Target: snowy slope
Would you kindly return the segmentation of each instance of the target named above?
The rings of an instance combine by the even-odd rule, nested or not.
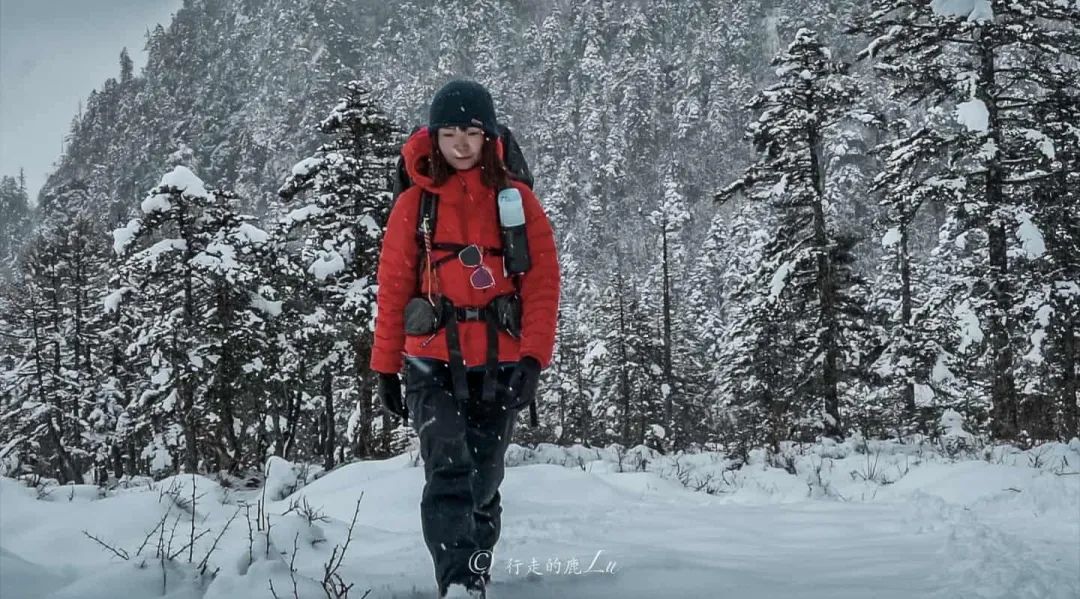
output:
[[[640,448],[631,451],[511,446],[504,485],[504,533],[496,549],[492,599],[558,597],[621,599],[657,597],[823,598],[1072,598],[1080,596],[1080,474],[1080,440],[1068,445],[1049,444],[1024,452],[1001,446],[954,461],[925,444],[868,443],[861,451],[855,442],[788,450],[788,468],[771,467],[759,453],[739,470],[718,454],[683,455],[677,462]],[[270,557],[254,515],[263,490],[227,490],[208,478],[196,477],[195,530],[197,537],[190,565],[184,546],[191,537],[191,475],[100,493],[92,487],[56,487],[40,492],[12,479],[0,479],[0,596],[6,598],[271,597],[270,580],[279,597],[293,597],[289,569],[294,545],[299,597],[325,597],[319,582],[336,546],[343,543],[362,491],[353,538],[339,572],[344,581],[356,583],[350,597],[434,597],[430,560],[420,537],[419,504],[424,475],[410,454],[391,459],[349,464],[316,479],[291,494],[328,516],[310,524],[295,512],[287,513],[291,498],[273,500],[307,475],[283,461],[275,459],[266,492],[270,525]],[[232,516],[236,515],[207,562],[207,576],[197,576],[198,564]],[[125,561],[86,536],[84,530],[129,556]],[[138,557],[135,552],[167,513],[165,534],[153,533]],[[171,539],[172,562],[153,557]],[[578,562],[580,574],[565,572],[571,557]]]

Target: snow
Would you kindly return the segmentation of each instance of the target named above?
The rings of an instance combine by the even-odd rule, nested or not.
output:
[[[939,353],[932,371],[931,376],[932,380],[936,383],[943,383],[955,381],[955,376],[947,366],[944,353]]]
[[[1037,148],[1047,159],[1054,160],[1056,157],[1056,150],[1053,142],[1050,138],[1040,131],[1033,129],[1024,128],[1019,131],[1026,139],[1035,142]]]
[[[241,223],[237,229],[237,231],[240,237],[250,243],[255,244],[264,244],[269,240],[269,236],[267,232],[249,223]]]
[[[939,419],[939,427],[942,431],[944,438],[953,440],[960,439],[967,441],[973,441],[974,437],[963,428],[964,418],[960,413],[950,407],[944,411]]]
[[[967,177],[943,177],[934,175],[926,180],[926,185],[930,187],[958,191],[965,189],[967,185]]]
[[[980,325],[980,321],[972,309],[969,301],[965,300],[955,308],[953,315],[956,319],[960,337],[959,348],[960,352],[964,352],[973,344],[977,345],[983,341],[984,335]]]
[[[382,227],[380,227],[373,217],[369,215],[365,215],[359,220],[360,228],[369,239],[380,239],[382,235]]]
[[[656,424],[650,424],[649,426],[651,435],[659,439],[664,439],[666,436],[666,430],[663,426]]]
[[[132,287],[125,286],[108,293],[103,300],[103,306],[106,313],[114,313],[117,309],[125,294],[135,291]]]
[[[923,437],[908,443],[870,440],[781,446],[795,473],[783,469],[757,449],[742,467],[718,452],[664,456],[643,447],[630,449],[510,445],[502,494],[502,533],[496,549],[490,597],[608,599],[670,597],[709,599],[716,597],[842,599],[954,598],[1071,599],[1080,593],[1078,534],[1080,440],[1042,445],[1025,451],[1003,445],[978,448],[956,414],[948,414],[941,424],[947,439],[976,445],[955,455]],[[402,599],[435,596],[431,560],[422,540],[419,506],[425,473],[414,453],[391,458],[346,464],[328,473],[272,457],[267,465],[266,516],[271,528],[261,530],[255,520],[264,489],[225,488],[210,478],[182,474],[151,483],[119,485],[100,498],[89,493],[67,502],[64,488],[52,488],[53,500],[37,500],[38,491],[10,478],[0,478],[0,596],[101,599],[118,596],[223,599],[268,598],[271,580],[279,596],[293,596],[289,570],[294,544],[299,597],[322,597],[323,566],[344,542],[355,509],[358,517],[340,574],[359,596]],[[122,560],[87,537],[84,530],[132,556],[160,520],[177,521],[173,552],[185,543],[193,524],[187,506],[194,491],[196,540],[193,561],[201,561],[221,532],[221,541],[208,559],[209,576],[201,577],[185,552],[163,563],[155,557],[157,533],[137,558]],[[327,518],[310,522],[289,506],[306,502]]]
[[[142,224],[140,220],[136,219],[132,219],[125,226],[115,229],[112,233],[114,241],[113,246],[114,252],[118,255],[122,255],[126,249],[141,230]]]
[[[782,198],[786,194],[787,180],[787,175],[785,174],[770,188],[770,197],[775,199]]]
[[[190,259],[192,263],[214,273],[225,276],[232,281],[232,274],[241,269],[240,265],[236,260],[236,249],[229,244],[217,242],[209,242],[205,249]]]
[[[173,251],[184,251],[187,247],[186,241],[182,239],[164,239],[157,242],[142,252],[140,255],[144,257],[155,267],[161,255]]]
[[[259,372],[263,370],[265,366],[261,359],[257,357],[249,363],[242,365],[242,370],[246,373],[255,372]]]
[[[322,158],[309,157],[299,162],[292,167],[291,172],[293,176],[306,176],[316,167],[322,162]]]
[[[794,268],[793,263],[789,261],[783,263],[774,273],[770,285],[770,291],[769,300],[774,301],[780,296],[784,289],[788,277]]]
[[[1055,291],[1063,297],[1080,297],[1080,286],[1074,281],[1057,281],[1055,284]]]
[[[969,130],[979,132],[987,132],[989,128],[989,113],[987,108],[983,101],[977,98],[971,98],[970,100],[958,104],[956,108],[956,121]]]
[[[282,223],[290,226],[294,226],[314,217],[322,215],[325,211],[321,207],[314,205],[309,205],[295,209],[290,212],[282,219]]]
[[[980,160],[987,161],[991,160],[998,156],[998,148],[993,139],[987,138],[974,155],[974,157]]]
[[[934,405],[935,394],[932,388],[925,384],[915,383],[914,388],[915,395],[914,397],[915,405],[919,407],[926,407]]]
[[[1021,243],[1023,251],[1028,259],[1036,259],[1042,257],[1046,251],[1045,241],[1041,231],[1031,220],[1032,216],[1028,211],[1020,210],[1017,214],[1017,220],[1019,224],[1017,235]]]
[[[265,496],[268,501],[279,501],[289,496],[297,489],[305,485],[308,479],[308,469],[302,465],[297,465],[277,456],[271,456],[264,469],[265,477]]]
[[[169,194],[161,193],[156,194],[149,195],[141,202],[141,209],[143,213],[148,214],[156,212],[167,212],[173,207],[169,199]]]
[[[141,453],[141,457],[150,460],[150,468],[152,472],[162,472],[166,471],[172,467],[173,463],[172,457],[169,453],[163,440],[162,435],[157,434],[152,442],[145,447]]]
[[[599,338],[588,345],[586,352],[581,361],[583,368],[589,368],[598,360],[608,355],[608,351],[605,341]]]
[[[272,317],[280,315],[282,308],[283,302],[269,300],[263,296],[260,289],[260,293],[253,293],[249,294],[251,306],[259,310]]]
[[[1042,304],[1037,310],[1035,314],[1036,326],[1030,336],[1031,348],[1023,358],[1034,364],[1042,364],[1044,360],[1043,357],[1043,344],[1045,340],[1050,323],[1050,318],[1054,311],[1052,306],[1047,304]]]
[[[156,386],[160,386],[169,381],[172,375],[172,370],[168,368],[163,368],[156,371],[151,377],[151,383]]]
[[[893,227],[886,232],[881,241],[883,248],[888,248],[897,245],[901,239],[901,233],[898,227]]]
[[[344,259],[339,252],[333,250],[323,251],[321,256],[310,265],[307,272],[315,276],[318,280],[322,281],[341,272],[345,269],[345,264]]]
[[[176,166],[173,170],[163,176],[159,183],[159,187],[174,187],[181,191],[182,195],[206,199],[209,195],[202,180],[197,177],[189,168],[182,166]]]
[[[944,16],[950,16],[965,17],[970,21],[993,21],[994,15],[990,0],[932,0],[930,6],[934,13]]]

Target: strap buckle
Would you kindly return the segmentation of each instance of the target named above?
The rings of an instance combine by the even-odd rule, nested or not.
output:
[[[475,307],[464,307],[460,309],[463,311],[464,319],[467,320],[479,320],[481,313],[481,308]]]

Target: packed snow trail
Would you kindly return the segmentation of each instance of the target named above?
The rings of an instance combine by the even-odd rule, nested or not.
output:
[[[884,455],[880,470],[859,470],[866,456],[839,453],[835,459],[798,458],[797,474],[755,463],[726,473],[725,493],[690,491],[662,469],[666,458],[655,458],[645,471],[621,472],[611,459],[577,460],[583,452],[549,447],[539,453],[512,445],[503,486],[503,529],[495,554],[490,599],[781,598],[954,598],[1067,599],[1080,595],[1080,476],[1066,474],[1080,462],[1080,441],[1071,445],[1055,444],[1049,454],[1060,466],[1029,467],[1023,452],[1010,461],[949,461],[931,456]],[[293,597],[289,569],[295,541],[299,596],[325,597],[318,583],[335,545],[342,544],[361,493],[357,522],[340,575],[356,585],[349,596],[431,599],[435,594],[430,559],[422,541],[418,509],[424,474],[408,454],[396,458],[345,465],[293,492],[328,517],[311,525],[290,508],[288,499],[270,502],[270,557],[257,529],[251,541],[241,502],[258,500],[262,490],[227,491],[209,479],[196,477],[196,532],[210,531],[196,541],[193,562],[199,562],[225,524],[240,510],[210,559],[217,576],[198,578],[184,553],[163,567],[153,556],[155,539],[139,558],[121,559],[85,535],[83,530],[132,555],[163,515],[183,512],[165,488],[190,499],[192,477],[183,475],[98,498],[93,486],[53,487],[44,500],[13,479],[0,479],[0,597],[102,599],[115,597],[226,598],[270,597],[271,579],[278,597]],[[715,454],[701,454],[681,465],[696,474],[724,472],[724,461]],[[290,491],[279,473],[293,466],[278,460],[266,489],[268,500]],[[172,545],[174,551],[188,542],[191,520],[181,514]],[[580,573],[564,573],[573,557]]]

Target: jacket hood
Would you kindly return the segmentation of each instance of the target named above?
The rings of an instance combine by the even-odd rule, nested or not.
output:
[[[440,186],[436,186],[434,181],[430,176],[423,174],[421,166],[429,160],[434,141],[430,135],[428,127],[421,127],[409,137],[403,146],[401,151],[407,174],[413,183],[432,193],[439,193]],[[496,148],[498,155],[502,156],[504,152],[501,138],[496,139]]]

